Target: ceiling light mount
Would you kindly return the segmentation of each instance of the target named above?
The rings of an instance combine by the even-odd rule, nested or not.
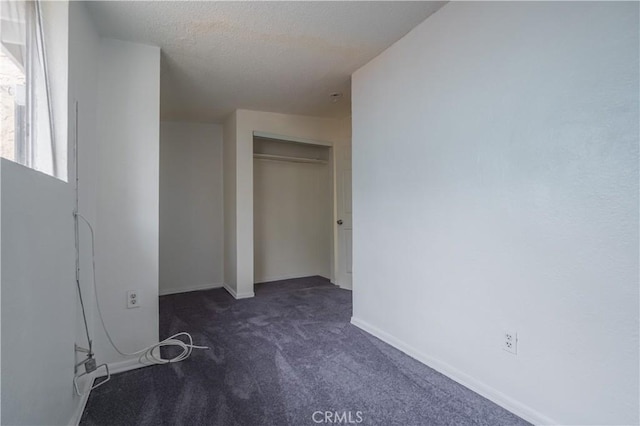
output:
[[[334,103],[338,102],[342,97],[344,95],[340,92],[332,92],[334,93],[330,93],[329,97],[331,102]]]

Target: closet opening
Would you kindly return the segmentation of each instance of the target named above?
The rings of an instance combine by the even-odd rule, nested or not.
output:
[[[254,279],[256,294],[281,287],[292,288],[298,287],[303,288],[330,284],[333,280],[333,170],[331,146],[319,143],[294,141],[254,135],[253,144],[254,215]]]

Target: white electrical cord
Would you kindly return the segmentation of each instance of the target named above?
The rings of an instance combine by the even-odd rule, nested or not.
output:
[[[185,332],[178,333],[164,340],[135,352],[129,353],[120,350],[114,342],[106,326],[101,310],[96,279],[95,264],[95,237],[93,227],[87,219],[78,213],[75,213],[77,217],[83,220],[88,227],[91,235],[91,249],[94,291],[95,295],[97,310],[99,318],[108,340],[113,348],[122,356],[139,356],[139,362],[145,361],[150,364],[165,364],[179,362],[184,360],[190,356],[193,349],[209,349],[208,347],[194,345],[192,337],[189,333]],[[182,352],[173,358],[167,359],[161,358],[159,354],[159,348],[167,346],[176,346],[182,349]],[[187,343],[177,338],[182,336],[187,339]],[[157,349],[157,356],[155,353]]]

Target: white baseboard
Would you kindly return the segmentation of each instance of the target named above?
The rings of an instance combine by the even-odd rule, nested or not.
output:
[[[448,364],[421,352],[391,335],[364,321],[352,316],[351,323],[355,326],[376,337],[406,354],[466,387],[529,422],[539,425],[555,425],[560,423],[555,421],[526,405],[504,394]]]
[[[214,289],[223,287],[223,283],[215,283],[213,284],[209,284],[194,286],[184,287],[178,288],[160,289],[159,294],[161,296],[175,294],[204,290]]]
[[[224,282],[223,287],[230,295],[236,299],[242,299],[251,298],[255,296],[254,292],[240,293],[238,293],[232,288],[227,284],[225,283]]]

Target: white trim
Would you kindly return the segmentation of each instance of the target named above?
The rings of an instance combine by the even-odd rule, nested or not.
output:
[[[208,284],[195,286],[183,287],[179,288],[159,289],[159,296],[183,293],[195,291],[207,290],[211,289],[222,288],[224,284],[220,283],[216,283],[212,284]]]
[[[333,143],[325,141],[322,141],[305,138],[301,138],[289,136],[274,134],[266,132],[258,131],[253,131],[253,136],[262,138],[293,142],[307,144],[311,144],[332,147]]]
[[[85,376],[86,378],[81,386],[81,390],[82,394],[75,409],[69,422],[69,426],[78,426],[80,422],[90,395],[91,390],[91,386],[95,378],[95,374],[91,373],[90,375]]]
[[[238,293],[226,283],[225,284],[224,282],[223,287],[230,295],[236,299],[242,299],[251,298],[255,296],[255,295],[253,291],[249,293]]]
[[[560,424],[560,422],[553,420],[523,403],[508,396],[446,363],[421,352],[409,345],[391,335],[368,323],[355,317],[351,317],[351,324],[378,338],[388,344],[464,386],[511,412],[529,422],[539,425],[549,425]]]

